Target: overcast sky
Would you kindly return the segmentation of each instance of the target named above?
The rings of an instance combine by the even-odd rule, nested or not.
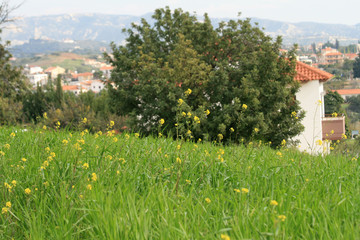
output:
[[[360,22],[360,0],[279,0],[130,0],[126,1],[122,0],[9,0],[10,5],[14,5],[19,3],[24,2],[14,13],[18,16],[32,16],[56,14],[71,13],[98,13],[135,15],[139,16],[154,11],[154,9],[169,6],[172,8],[181,8],[192,13],[195,12],[201,15],[206,12],[212,17],[225,17],[236,18],[238,11],[242,13],[241,17],[253,17],[292,22],[301,22],[305,21],[310,22],[330,23],[354,25]]]

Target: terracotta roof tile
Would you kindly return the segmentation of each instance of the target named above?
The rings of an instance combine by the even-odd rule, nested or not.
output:
[[[101,67],[100,70],[113,70],[114,67],[110,66],[103,66],[105,67]]]
[[[333,75],[327,72],[323,71],[319,69],[308,65],[299,61],[297,61],[296,68],[297,75],[295,76],[294,80],[301,81],[314,81],[312,80],[326,81],[332,78],[334,76]]]
[[[337,90],[332,90],[330,91],[337,92],[341,95],[356,95],[360,94],[360,89],[341,89]]]

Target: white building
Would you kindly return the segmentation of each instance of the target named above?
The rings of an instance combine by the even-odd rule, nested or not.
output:
[[[48,82],[48,75],[43,73],[38,73],[36,74],[27,74],[26,76],[29,80],[31,84],[32,84],[34,88],[35,87],[39,84],[41,86],[46,85]]]
[[[103,81],[99,80],[93,80],[91,83],[91,89],[89,89],[96,93],[98,93],[105,88],[105,83]]]
[[[302,151],[314,154],[321,154],[329,151],[329,145],[324,143],[325,138],[333,140],[340,139],[345,130],[345,122],[344,117],[331,118],[333,117],[326,118],[324,112],[324,99],[325,91],[324,93],[323,83],[334,76],[330,74],[301,62],[297,62],[296,69],[297,73],[295,80],[299,81],[301,85],[300,91],[296,94],[296,98],[300,103],[301,108],[305,111],[305,116],[302,123],[306,130],[292,140],[299,140],[298,148]],[[329,137],[329,133],[324,131],[325,127],[329,131],[334,130],[331,137]],[[333,122],[341,120],[335,124],[340,123],[339,127],[333,127]],[[328,125],[331,125],[331,130],[329,129]]]

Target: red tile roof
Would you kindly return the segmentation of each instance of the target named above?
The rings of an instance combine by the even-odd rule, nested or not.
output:
[[[338,52],[332,52],[330,53],[326,53],[325,56],[338,55],[342,55],[342,53]]]
[[[294,79],[295,80],[302,82],[305,81],[309,81],[318,80],[323,82],[328,80],[332,78],[334,76],[333,75],[327,72],[323,71],[319,69],[308,65],[299,61],[297,61],[296,67],[295,71],[296,69],[297,74]]]
[[[101,67],[100,70],[113,70],[114,67],[110,66],[103,66],[105,67]]]
[[[78,89],[80,88],[76,85],[64,85],[66,86],[62,86],[63,91],[80,90]]]
[[[93,76],[93,73],[89,72],[85,72],[85,73],[72,74],[73,79],[74,78],[77,78],[81,76]]]
[[[356,95],[360,94],[360,89],[341,89],[337,90],[332,90],[330,91],[337,92],[341,95]]]

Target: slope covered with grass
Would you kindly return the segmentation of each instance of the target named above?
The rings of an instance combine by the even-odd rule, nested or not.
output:
[[[0,132],[0,217],[0,239],[230,239],[356,239],[360,238],[360,168],[356,158],[340,156],[315,157],[284,149],[273,150],[266,146],[223,146],[206,143],[179,142],[163,138],[141,138],[136,134],[124,134],[119,135],[78,133],[40,129],[24,131],[17,128],[1,127]]]

